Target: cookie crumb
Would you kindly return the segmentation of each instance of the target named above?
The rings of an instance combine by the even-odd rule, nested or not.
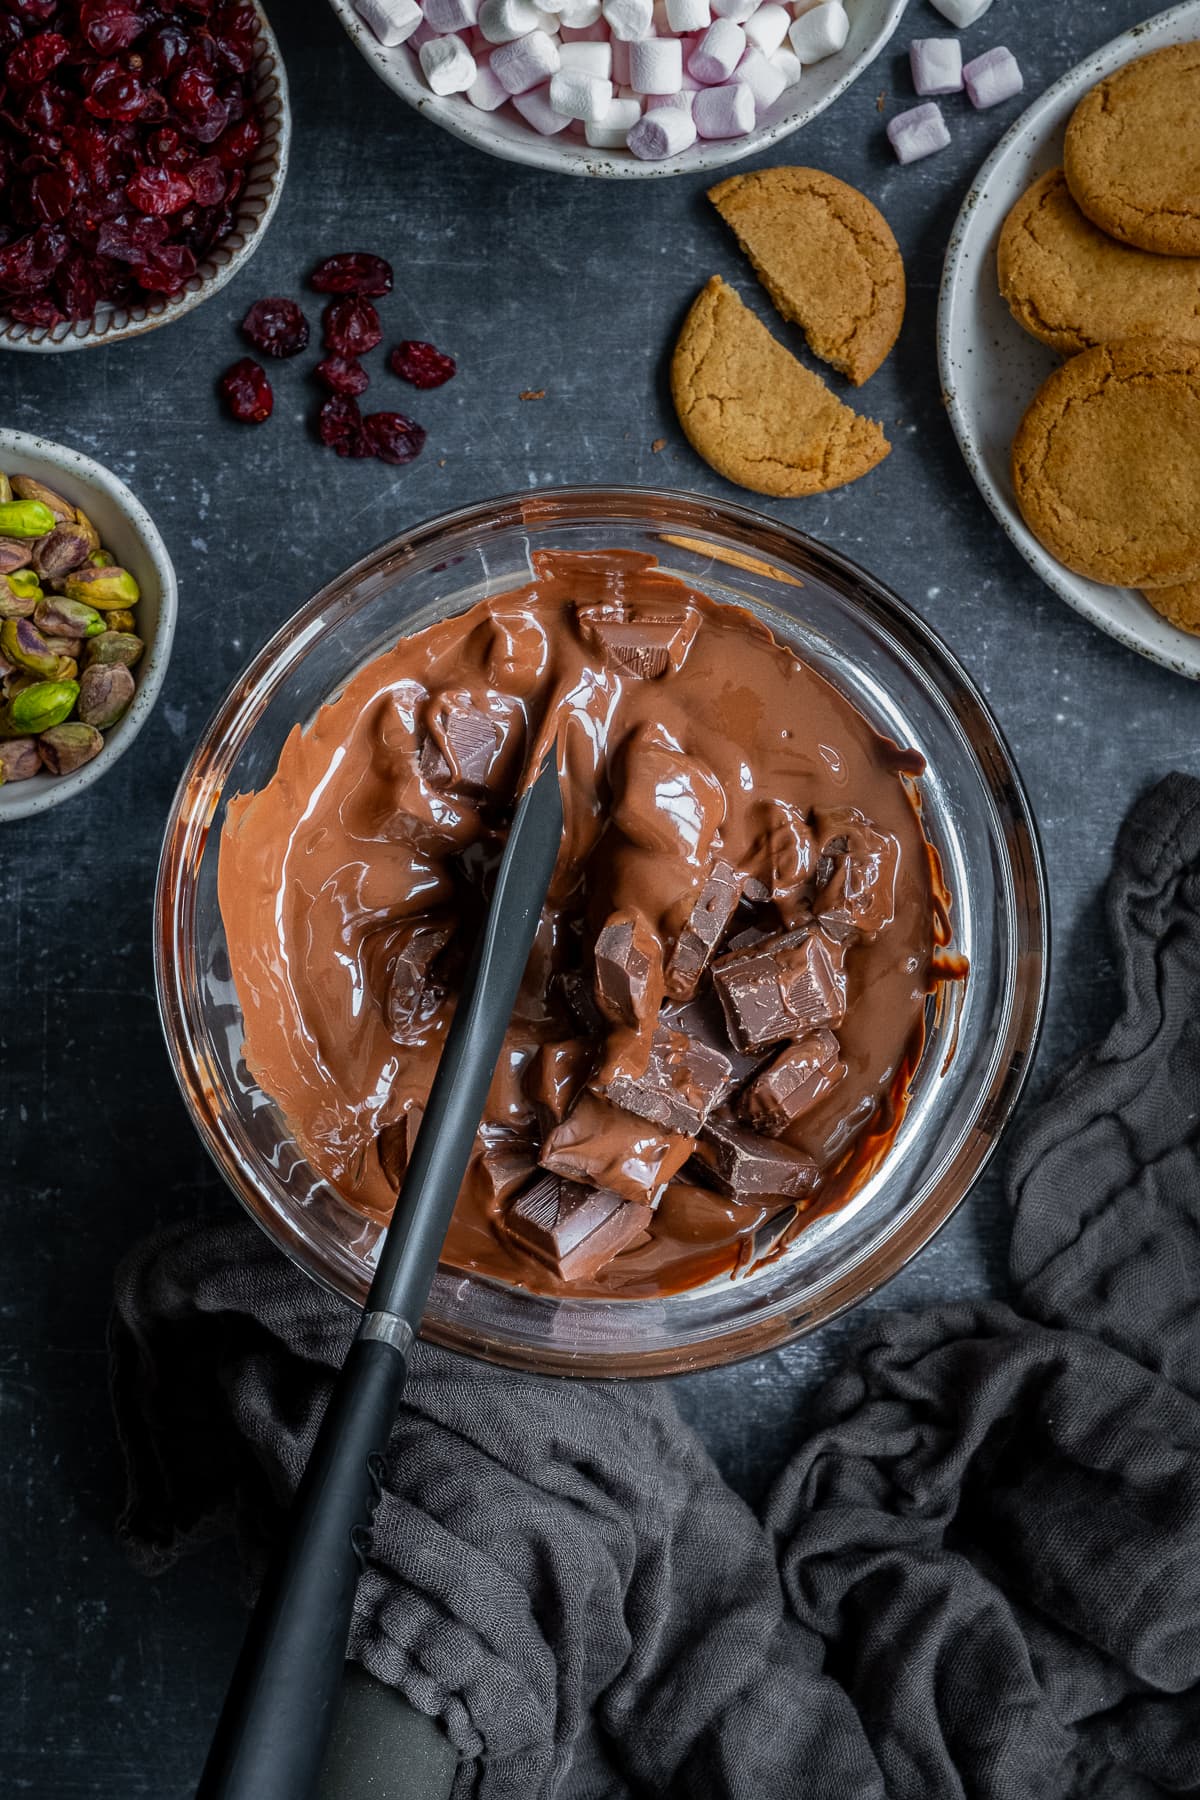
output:
[[[651,448],[652,453],[658,454],[666,447],[667,441],[664,437],[659,437],[652,441]]]
[[[529,389],[521,392],[518,397],[520,401],[536,401],[544,398],[546,393],[546,389],[539,389],[537,390]]]
[[[877,97],[876,104],[877,113],[882,115],[886,109],[887,90],[881,90]]]

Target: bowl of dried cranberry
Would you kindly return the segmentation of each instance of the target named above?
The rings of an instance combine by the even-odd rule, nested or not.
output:
[[[27,0],[21,7],[0,7],[0,111],[6,126],[0,141],[0,348],[34,352],[66,351],[113,343],[172,322],[224,286],[255,251],[278,204],[286,172],[291,129],[286,78],[277,42],[260,7],[195,0],[172,12],[135,7],[132,0],[91,0],[86,6],[58,0]]]

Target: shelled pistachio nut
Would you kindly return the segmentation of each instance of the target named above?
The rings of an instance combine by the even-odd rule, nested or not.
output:
[[[89,552],[99,549],[101,545],[101,539],[95,526],[86,513],[80,508],[75,508],[75,519],[77,527],[88,541]]]
[[[37,502],[49,509],[59,520],[74,522],[76,518],[76,510],[70,501],[55,490],[33,477],[22,475],[15,475],[10,478],[12,494],[20,500]]]
[[[59,654],[60,658],[71,658],[77,661],[82,658],[85,640],[81,638],[73,637],[53,636],[46,639],[50,646]]]
[[[35,602],[43,597],[43,590],[36,572],[31,569],[23,569],[14,572],[5,578],[13,591],[24,598],[32,598]]]
[[[37,682],[38,678],[23,670],[11,666],[0,682],[0,690],[5,700],[10,699],[23,690]]]
[[[6,575],[29,565],[32,559],[32,546],[29,542],[9,537],[0,536],[0,575]]]
[[[68,575],[63,581],[62,586],[67,596],[103,610],[117,608],[126,609],[138,603],[140,592],[137,582],[130,573],[118,567],[97,568],[85,566]]]
[[[32,737],[22,737],[0,742],[0,785],[25,780],[41,772],[42,762],[38,747],[38,741]]]
[[[38,601],[34,615],[34,622],[43,635],[76,639],[93,637],[106,632],[106,621],[98,611],[85,603],[57,596]]]
[[[0,472],[0,502],[7,501],[13,497],[12,487],[8,477],[5,473]]]
[[[39,539],[53,531],[58,521],[53,511],[41,502],[36,500],[14,499],[0,503],[0,536],[22,539]]]
[[[108,609],[104,614],[106,626],[109,631],[120,632],[134,632],[136,621],[134,613],[128,609]]]
[[[5,619],[0,628],[0,650],[8,661],[17,667],[45,679],[53,679],[59,675],[60,654],[50,645],[29,618]]]
[[[40,575],[57,578],[68,574],[86,562],[90,554],[88,540],[76,524],[60,525],[35,544],[33,556],[34,567]]]
[[[78,716],[81,721],[104,730],[117,723],[127,709],[135,694],[135,680],[125,664],[92,664],[83,671],[79,684]]]
[[[38,601],[32,596],[27,596],[14,589],[6,578],[0,576],[0,620],[16,619],[30,617],[33,613]]]
[[[110,629],[89,639],[84,647],[85,664],[89,666],[96,664],[106,665],[117,664],[132,668],[140,659],[144,650],[144,642],[135,633]]]
[[[55,727],[43,733],[37,741],[41,760],[50,772],[57,775],[67,774],[91,761],[102,750],[104,741],[101,732],[95,727],[75,720]]]
[[[96,568],[112,568],[115,564],[116,560],[112,553],[101,548],[92,551],[88,558],[89,563]]]
[[[35,682],[14,696],[0,714],[0,736],[9,738],[39,734],[65,722],[80,697],[80,684],[73,680]]]

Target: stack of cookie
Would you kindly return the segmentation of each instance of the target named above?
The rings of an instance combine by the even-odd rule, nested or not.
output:
[[[1068,358],[1035,396],[1015,437],[1012,461],[1015,494],[1026,522],[1043,546],[1068,567],[1100,583],[1140,588],[1158,611],[1180,628],[1200,634],[1200,42],[1162,49],[1121,69],[1094,88],[1077,106],[1066,131],[1063,166],[1040,177],[1011,209],[997,248],[1000,290],[1019,325]]]

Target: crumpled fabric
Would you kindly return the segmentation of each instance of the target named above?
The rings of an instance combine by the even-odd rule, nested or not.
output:
[[[530,1377],[420,1346],[391,1445],[370,1560],[358,1590],[349,1654],[442,1723],[462,1755],[454,1800],[612,1800],[649,1795],[708,1800],[1125,1800],[1200,1792],[1200,783],[1172,775],[1141,801],[1119,833],[1107,904],[1124,1005],[1107,1037],[1069,1068],[1014,1140],[1010,1163],[1012,1303],[957,1304],[873,1318],[844,1370],[828,1383],[760,1519],[728,1488],[674,1406],[669,1384],[595,1384]],[[131,1484],[121,1529],[146,1568],[162,1568],[187,1548],[233,1528],[252,1564],[280,1529],[281,1509],[298,1479],[356,1315],[295,1270],[246,1222],[174,1229],[136,1250],[119,1273],[112,1333],[113,1393]]]

